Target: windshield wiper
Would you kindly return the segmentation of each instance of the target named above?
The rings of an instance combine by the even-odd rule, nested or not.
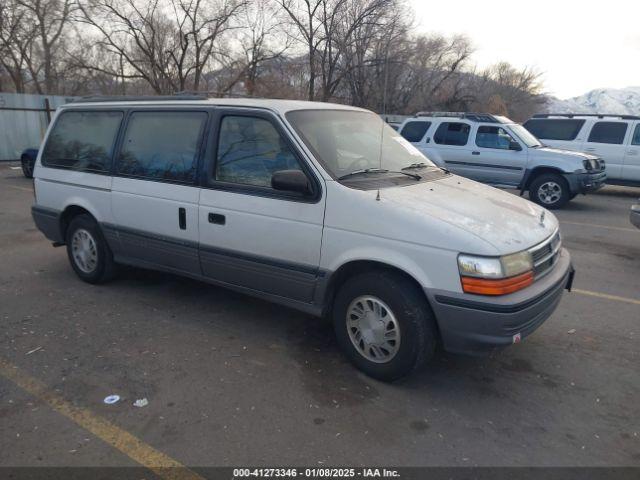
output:
[[[368,168],[366,169],[362,169],[354,171],[337,178],[338,180],[342,180],[352,176],[361,174],[378,173],[392,173],[405,175],[415,179],[416,180],[420,180],[422,177],[419,175],[406,172],[402,171],[392,171],[387,169],[377,168]]]
[[[414,163],[402,168],[401,170],[403,171],[411,169],[420,169],[429,167],[430,165],[427,164],[423,162],[419,162],[421,163]]]

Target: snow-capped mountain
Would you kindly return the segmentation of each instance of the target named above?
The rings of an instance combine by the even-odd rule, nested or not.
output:
[[[630,87],[622,89],[611,89],[609,88],[592,90],[584,95],[564,100],[551,97],[547,105],[547,111],[555,113],[596,113],[636,115],[640,115],[640,87]]]

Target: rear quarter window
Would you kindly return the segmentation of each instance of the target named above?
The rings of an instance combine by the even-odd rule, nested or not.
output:
[[[628,124],[623,122],[598,122],[594,124],[588,139],[588,142],[593,143],[618,144],[623,144],[628,126]]]
[[[47,167],[72,169],[77,170],[99,172],[109,172],[116,137],[123,117],[123,112],[107,111],[67,111],[60,114],[49,136],[42,155],[42,164]]]
[[[549,140],[556,140],[571,141],[576,139],[585,122],[585,119],[533,119],[527,121],[522,125],[538,139]]]
[[[420,142],[427,132],[431,125],[431,122],[419,121],[411,121],[407,122],[400,133],[407,141],[415,143]]]

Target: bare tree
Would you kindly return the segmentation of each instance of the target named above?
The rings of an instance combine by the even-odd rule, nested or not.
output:
[[[35,27],[30,20],[28,13],[17,0],[8,0],[0,4],[0,64],[11,80],[17,93],[25,93],[28,80],[25,75],[26,71],[26,60],[31,51],[36,32]]]

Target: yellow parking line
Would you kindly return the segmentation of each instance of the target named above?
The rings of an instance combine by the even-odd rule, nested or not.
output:
[[[609,300],[616,301],[638,305],[640,305],[640,300],[623,297],[585,290],[577,289],[573,288],[570,292],[590,296],[607,299]]]
[[[639,229],[630,228],[622,227],[617,227],[598,224],[585,223],[559,220],[561,224],[565,224],[581,226],[590,227],[601,228],[613,230],[633,232],[636,233],[640,233]]]
[[[162,478],[169,480],[204,480],[203,478],[177,461],[148,445],[130,433],[116,426],[105,419],[91,412],[87,409],[73,405],[51,390],[42,382],[22,372],[15,366],[0,357],[0,374],[33,396],[49,405],[52,409],[70,419],[102,440],[120,451],[139,464],[151,470]]]

